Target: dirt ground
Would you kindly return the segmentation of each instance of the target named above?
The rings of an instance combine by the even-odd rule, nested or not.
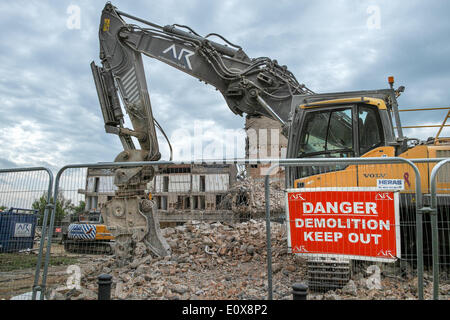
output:
[[[52,289],[50,299],[96,299],[98,274],[107,273],[113,277],[112,292],[112,299],[147,299],[220,300],[262,300],[268,298],[268,290],[266,232],[264,220],[251,220],[235,224],[209,223],[198,221],[175,227],[163,228],[162,232],[172,250],[171,255],[163,258],[152,256],[145,246],[137,246],[134,252],[134,257],[125,266],[119,266],[113,256],[86,256],[80,266],[81,271],[80,288],[76,290],[60,289]],[[310,290],[307,299],[316,300],[386,300],[417,300],[417,278],[414,270],[410,269],[401,273],[393,266],[380,268],[379,283],[374,282],[365,265],[360,271],[352,273],[348,282],[340,289],[321,292]],[[272,223],[272,238],[273,300],[292,300],[292,285],[297,282],[308,284],[307,259],[288,253],[286,246],[286,231],[283,225]],[[450,282],[444,278],[440,287],[440,299],[450,299]],[[425,287],[425,299],[432,299],[432,276],[426,272],[424,283]]]
[[[134,257],[125,266],[119,266],[113,256],[78,254],[68,254],[61,245],[56,244],[52,246],[52,258],[50,263],[47,281],[47,299],[66,300],[64,299],[97,300],[98,276],[103,273],[111,274],[113,280],[112,289],[112,298],[128,300],[160,299],[167,300],[177,299],[190,300],[262,300],[268,298],[268,289],[265,220],[251,220],[233,225],[218,223],[194,222],[181,226],[164,228],[162,232],[172,250],[171,255],[163,258],[154,256],[143,246],[138,245],[134,251]],[[401,274],[395,270],[387,268],[381,270],[378,286],[370,285],[371,274],[364,268],[358,272],[352,272],[350,279],[343,288],[323,292],[309,291],[308,300],[417,300],[417,278],[413,269]],[[273,300],[292,300],[292,285],[297,282],[308,284],[307,262],[305,258],[288,253],[286,247],[286,231],[282,225],[274,223],[271,230],[272,238]],[[0,299],[9,299],[15,295],[31,291],[35,268],[27,268],[0,272]],[[446,278],[441,280],[440,299],[450,300],[450,281]],[[428,271],[424,278],[425,290],[425,299],[432,299],[432,276]]]
[[[8,300],[15,296],[31,292],[34,284],[37,260],[38,244],[36,244],[31,252],[4,253],[0,254],[0,300]],[[51,246],[51,255],[48,270],[46,284],[51,288],[67,281],[67,267],[74,264],[78,266],[86,257],[89,261],[92,258],[81,255],[73,254],[67,254],[62,245],[56,243]],[[44,265],[42,262],[38,284],[41,284]]]

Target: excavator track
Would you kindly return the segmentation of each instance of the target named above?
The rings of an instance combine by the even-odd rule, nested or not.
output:
[[[90,241],[68,240],[64,240],[64,248],[66,252],[78,254],[101,254],[112,255],[114,251],[114,242],[110,241]]]

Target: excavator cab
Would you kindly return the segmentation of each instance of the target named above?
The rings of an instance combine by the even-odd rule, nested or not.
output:
[[[391,89],[322,94],[312,94],[293,97],[290,128],[288,137],[287,158],[343,158],[396,157],[408,159],[444,158],[448,157],[449,147],[448,138],[438,138],[450,114],[449,112],[435,138],[424,141],[403,137],[397,101],[400,91],[393,89],[391,84]],[[380,180],[401,182],[395,186],[399,193],[399,205],[400,239],[403,260],[414,261],[416,253],[416,174],[411,166],[405,163],[397,164],[347,164],[337,163],[333,165],[286,167],[286,188],[304,188],[322,190],[319,188],[333,188],[344,191],[348,188],[377,188]],[[441,176],[436,186],[440,194],[437,205],[438,221],[448,220],[447,214],[450,201],[450,182],[447,175]],[[420,175],[421,191],[424,204],[430,204],[430,173],[437,162],[415,163]],[[429,223],[424,223],[424,245],[425,264],[431,264],[431,227]],[[448,246],[439,245],[440,257],[448,256]],[[408,110],[409,111],[433,110],[432,109]]]
[[[405,150],[405,139],[400,139],[395,135],[392,115],[397,109],[395,91],[391,89],[372,91],[360,91],[340,93],[317,94],[294,97],[293,116],[289,134],[287,158],[338,158],[376,156],[395,156]],[[288,170],[289,186],[301,186],[299,179],[322,173],[336,171],[344,169],[348,166],[339,164],[331,167],[301,167]]]
[[[443,139],[432,139],[428,141],[421,141],[403,136],[402,127],[400,120],[397,99],[404,87],[394,90],[391,82],[391,89],[319,94],[312,94],[293,97],[292,116],[288,138],[287,157],[292,158],[398,157],[409,159],[434,158],[446,157],[448,146]],[[376,187],[378,178],[391,179],[404,179],[405,187],[402,193],[410,196],[415,193],[414,171],[408,164],[386,165],[349,165],[337,164],[332,166],[306,166],[286,168],[286,179],[287,187],[294,187],[301,188],[306,186],[310,188],[323,187],[335,187],[338,180],[341,187]],[[436,163],[417,163],[421,177],[427,177]],[[422,179],[421,191],[428,194],[430,188],[428,179]],[[448,183],[441,182],[439,188],[448,188]]]

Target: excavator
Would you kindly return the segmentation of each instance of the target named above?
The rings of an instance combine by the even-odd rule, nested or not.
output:
[[[395,90],[393,78],[389,78],[390,87],[385,89],[328,93],[317,94],[298,81],[287,67],[268,57],[250,58],[242,48],[215,32],[202,37],[190,27],[177,24],[162,26],[121,11],[108,2],[102,11],[99,30],[100,54],[101,66],[91,63],[92,71],[105,124],[105,131],[118,136],[124,149],[115,159],[116,162],[141,161],[155,161],[161,158],[156,132],[156,128],[163,130],[153,116],[142,59],[144,55],[162,62],[214,87],[218,90],[233,113],[250,117],[268,117],[279,122],[283,133],[288,139],[287,158],[400,157],[408,159],[449,157],[450,147],[447,140],[437,137],[424,142],[403,136],[397,99],[405,89],[402,85]],[[150,165],[138,168],[120,168],[115,171],[115,184],[118,188],[115,195],[102,209],[103,219],[117,242],[116,255],[126,257],[137,242],[144,242],[155,255],[164,256],[170,254],[170,248],[161,234],[155,205],[145,187],[155,176],[155,168]],[[286,188],[305,187],[309,188],[335,186],[337,180],[344,187],[359,187],[376,186],[378,177],[407,180],[402,194],[411,199],[415,192],[414,171],[405,164],[396,165],[399,170],[391,170],[388,166],[374,165],[351,165],[343,166],[338,164],[324,169],[309,167],[286,168]],[[422,192],[427,193],[429,188],[428,182],[433,163],[418,164],[422,178]],[[129,116],[133,129],[125,127],[121,103]],[[140,149],[135,146],[132,137],[138,140]]]

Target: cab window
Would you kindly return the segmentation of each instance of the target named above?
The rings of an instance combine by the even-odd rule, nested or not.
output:
[[[383,137],[377,107],[365,106],[362,105],[358,107],[358,119],[359,141],[359,151],[360,155],[362,155],[374,148],[383,145]]]
[[[317,158],[333,158],[354,157],[353,142],[352,107],[345,108],[323,111],[310,111],[305,115],[305,119],[302,126],[304,129],[301,135],[297,156],[300,158],[306,157]],[[338,164],[330,166],[303,166],[296,169],[298,178],[317,174],[345,169],[347,165],[343,164]]]
[[[352,111],[350,107],[345,109],[314,112],[308,112],[305,118],[297,156],[300,157],[312,157],[316,156],[333,157],[346,157],[353,156],[353,141],[352,118]]]

